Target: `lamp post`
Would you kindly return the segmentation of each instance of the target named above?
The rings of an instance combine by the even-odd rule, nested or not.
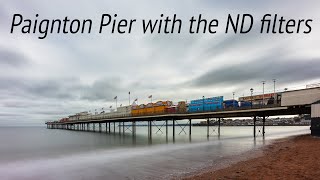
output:
[[[234,101],[235,92],[233,92],[233,109],[234,107],[234,103],[235,99]]]
[[[252,88],[250,89],[251,93],[251,109],[253,105],[253,90],[255,89]]]
[[[264,105],[264,86],[266,81],[262,81],[263,87],[263,94],[262,105]]]
[[[206,97],[202,96],[203,100],[203,113],[204,111],[204,98]]]
[[[274,95],[275,93],[276,83],[276,79],[273,79],[274,87]]]
[[[273,79],[274,91],[274,96],[273,94],[274,98],[274,104],[277,104],[276,96],[277,98],[275,87],[276,89],[276,79]]]

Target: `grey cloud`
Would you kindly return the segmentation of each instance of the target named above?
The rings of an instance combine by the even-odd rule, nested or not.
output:
[[[246,47],[250,46],[254,46],[257,42],[263,43],[265,39],[266,40],[270,38],[275,35],[264,34],[260,34],[259,32],[260,30],[257,26],[253,26],[252,30],[247,34],[233,34],[231,33],[227,34],[223,34],[224,38],[220,39],[215,39],[214,35],[213,37],[203,48],[200,58],[205,58],[209,57],[211,58],[216,57],[224,53],[232,53],[232,51],[237,49],[237,47],[241,47],[246,46]]]
[[[122,92],[123,91],[122,87],[122,83],[121,79],[117,78],[105,78],[103,79],[102,79],[95,81],[92,85],[85,87],[81,94],[81,99],[94,100],[107,100],[111,101],[117,94]]]
[[[14,51],[6,49],[0,47],[0,65],[6,67],[21,67],[26,65],[29,64],[29,60],[23,55],[17,51]]]
[[[126,88],[122,86],[122,81],[118,78],[106,78],[95,81],[92,85],[86,85],[82,83],[78,79],[72,78],[63,79],[47,80],[31,80],[11,78],[0,78],[1,85],[0,90],[11,92],[14,95],[18,96],[22,96],[48,98],[70,100],[82,99],[91,100],[102,100],[100,99],[109,100],[113,100],[111,99],[118,93],[123,91],[121,90]],[[6,104],[12,106],[20,106],[13,103]]]
[[[9,30],[13,13],[21,13],[26,18],[35,18],[34,8],[38,10],[39,20],[44,17],[61,17],[66,16],[92,18],[100,19],[100,14],[112,10],[108,13],[118,13],[119,17],[149,18],[158,18],[160,13],[169,14],[176,13],[180,18],[186,20],[201,13],[207,18],[219,18],[219,27],[224,29],[227,14],[250,13],[256,17],[266,13],[279,13],[295,17],[315,17],[318,13],[316,6],[319,2],[306,3],[298,1],[279,2],[274,0],[266,2],[238,1],[205,1],[199,2],[187,1],[182,4],[169,1],[157,3],[146,1],[138,6],[125,6],[121,3],[113,2],[99,5],[95,3],[77,3],[79,8],[70,10],[70,6],[75,2],[66,2],[62,0],[46,2],[34,1],[24,3],[14,0],[0,3],[0,21],[8,26],[0,26],[1,37],[7,42],[0,41],[0,65],[1,69],[0,82],[0,106],[2,114],[0,118],[0,125],[24,121],[42,123],[46,120],[58,119],[68,114],[100,108],[115,104],[113,99],[116,94],[119,98],[117,103],[127,103],[128,91],[131,91],[131,100],[138,97],[141,104],[148,101],[147,95],[152,94],[157,99],[186,99],[195,98],[199,96],[231,94],[234,89],[239,95],[241,91],[247,91],[249,86],[260,92],[260,86],[254,84],[263,80],[277,78],[277,86],[287,86],[286,81],[294,84],[319,77],[319,59],[299,58],[297,57],[320,57],[315,43],[319,40],[319,34],[315,32],[308,35],[270,35],[257,33],[258,29],[253,29],[249,34],[225,34],[223,29],[219,30],[217,34],[192,34],[184,33],[189,27],[183,27],[183,34],[163,34],[143,35],[138,28],[130,34],[122,35],[108,33],[107,28],[104,34],[93,33],[89,34],[68,35],[54,34],[41,41],[31,35],[18,33],[10,34]],[[15,68],[24,70],[20,72],[12,72]],[[211,64],[213,69],[206,72]],[[273,86],[268,80],[267,86]],[[84,6],[88,11],[82,12]],[[295,13],[295,9],[302,10]],[[61,2],[66,5],[61,7]],[[287,52],[278,53],[283,50]]]
[[[25,102],[14,102],[10,101],[12,102],[6,102],[2,103],[2,107],[15,108],[26,108],[30,106]]]
[[[317,69],[320,65],[320,58],[316,59],[290,59],[275,55],[276,56],[268,56],[252,61],[231,66],[227,66],[223,68],[216,70],[209,71],[187,83],[192,86],[198,86],[225,85],[230,85],[241,84],[247,82],[258,82],[267,78],[276,78],[286,82],[296,82],[304,80],[311,80],[320,77],[320,71]]]
[[[35,97],[45,99],[77,100],[93,100],[91,101],[100,100],[112,100],[115,95],[124,91],[124,86],[120,78],[105,78],[94,81],[92,84],[86,84],[82,83],[79,79],[75,78],[52,79],[46,80],[32,80],[28,79],[8,78],[2,77],[0,80],[0,90],[3,93],[9,93],[13,96],[34,98]],[[24,104],[18,104],[10,102],[6,102],[5,106],[17,107],[24,107]]]
[[[23,116],[16,113],[0,113],[0,117],[10,117]]]
[[[13,78],[3,77],[1,78],[0,79],[0,89],[2,92],[10,94],[11,96],[15,96],[28,97],[30,98],[35,97],[48,98],[67,99],[71,99],[76,97],[71,93],[78,88],[80,88],[80,86],[78,82],[72,79],[68,79],[46,80],[32,80],[24,78]]]
[[[38,96],[51,98],[62,99],[75,99],[76,97],[76,93],[82,86],[78,80],[74,79],[59,79],[57,80],[45,80],[33,83],[26,88],[27,91],[32,94]]]
[[[189,53],[195,52],[191,49],[196,46],[197,43],[200,39],[201,35],[179,34],[166,35],[164,34],[154,34],[149,36],[145,39],[145,43],[151,48],[150,55],[148,59],[152,59],[156,62],[159,61],[163,62],[167,62],[174,58],[175,62],[185,60]]]

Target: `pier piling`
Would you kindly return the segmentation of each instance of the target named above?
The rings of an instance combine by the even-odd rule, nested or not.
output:
[[[191,137],[191,130],[192,126],[191,119],[189,119],[189,134]]]
[[[263,127],[262,134],[264,138],[265,135],[265,115],[263,115],[263,125],[262,129]]]
[[[255,139],[256,136],[256,116],[254,116],[253,125],[254,123],[253,133]]]
[[[209,138],[209,118],[207,118],[207,138]]]

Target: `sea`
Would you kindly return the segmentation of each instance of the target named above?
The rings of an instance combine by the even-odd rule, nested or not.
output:
[[[221,126],[220,135],[216,126],[210,126],[210,136],[207,138],[207,127],[192,126],[192,135],[190,136],[188,126],[176,126],[174,139],[172,135],[172,126],[168,126],[168,137],[165,133],[165,128],[160,125],[152,127],[152,138],[148,137],[148,128],[144,126],[136,126],[136,135],[132,137],[131,126],[125,126],[126,132],[120,134],[118,124],[115,132],[106,132],[90,132],[54,129],[48,129],[44,127],[0,127],[0,180],[15,179],[41,180],[46,179],[51,180],[108,179],[115,180],[128,179],[167,179],[185,176],[213,166],[218,169],[243,159],[243,154],[260,149],[278,139],[305,134],[310,134],[309,126],[266,126],[264,138],[261,134],[261,127],[257,127],[258,136],[253,139],[253,126],[237,126],[231,127]]]

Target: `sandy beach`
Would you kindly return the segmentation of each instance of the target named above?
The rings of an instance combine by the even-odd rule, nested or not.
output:
[[[291,138],[279,140],[270,145],[269,145],[262,149],[262,156],[261,156],[234,164],[226,168],[218,170],[214,169],[207,169],[196,174],[182,178],[186,180],[201,179],[291,179],[319,179],[320,175],[320,138],[309,136],[311,135],[304,135]]]

